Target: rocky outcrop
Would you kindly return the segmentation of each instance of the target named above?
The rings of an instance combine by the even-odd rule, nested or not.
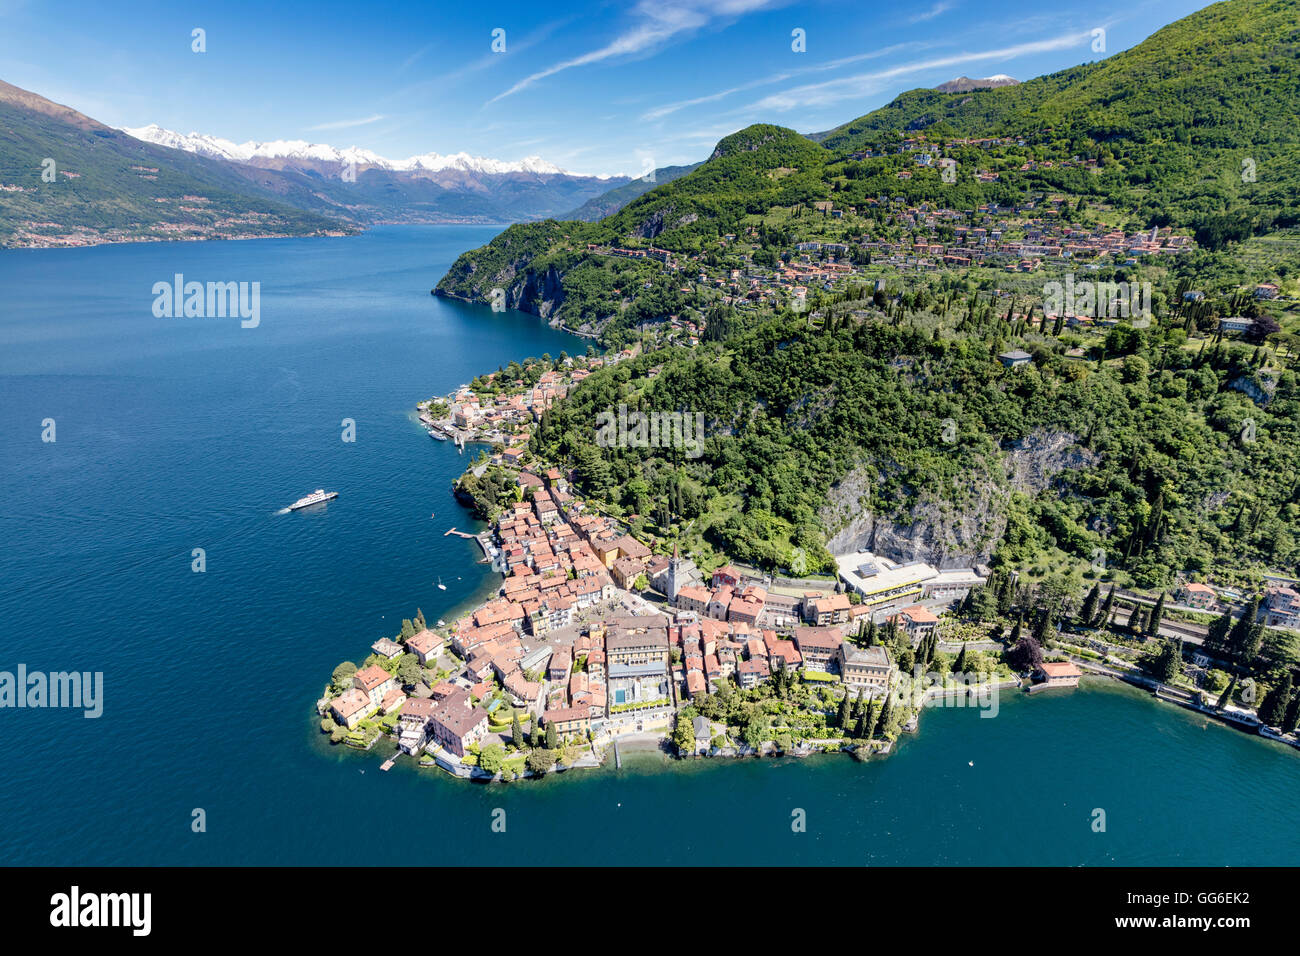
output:
[[[1062,471],[1091,466],[1098,456],[1078,445],[1076,436],[1064,432],[1036,432],[969,468],[947,497],[924,491],[904,514],[874,513],[870,505],[870,490],[895,469],[891,464],[859,467],[831,488],[828,503],[820,516],[829,533],[828,549],[834,554],[848,554],[864,548],[896,562],[924,560],[940,568],[964,567],[988,561],[1006,526],[1006,505],[1013,491],[1033,495],[1050,487]]]

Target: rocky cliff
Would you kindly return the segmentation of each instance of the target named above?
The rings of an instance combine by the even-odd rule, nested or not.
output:
[[[1006,526],[1006,505],[1013,491],[1033,495],[1050,488],[1061,471],[1091,466],[1098,457],[1078,445],[1076,435],[1059,432],[1036,432],[1017,442],[1008,444],[995,455],[980,460],[980,468],[966,472],[960,485],[942,497],[933,492],[922,492],[904,513],[887,514],[873,511],[870,503],[872,486],[880,484],[891,467],[888,463],[858,467],[832,488],[821,517],[830,535],[827,548],[834,554],[848,554],[864,548],[894,561],[924,560],[942,569],[984,563],[989,559]]]

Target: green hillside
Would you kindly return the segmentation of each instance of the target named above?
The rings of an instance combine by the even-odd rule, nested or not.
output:
[[[0,82],[0,188],[0,245],[58,244],[108,240],[121,241],[150,238],[216,238],[267,235],[312,235],[349,230],[336,220],[298,209],[278,199],[272,189],[252,183],[225,164],[145,143],[26,91]],[[46,181],[45,170],[52,170],[53,181]]]
[[[700,164],[663,167],[654,170],[653,178],[642,177],[623,184],[588,200],[579,207],[564,215],[562,219],[589,222],[596,221],[616,212],[638,197],[659,185],[670,182],[695,170]]]
[[[697,553],[718,552],[769,568],[830,567],[830,555],[870,545],[896,557],[1006,564],[1033,578],[1114,580],[1159,588],[1186,574],[1257,584],[1262,568],[1300,566],[1300,408],[1293,365],[1300,350],[1300,236],[1297,226],[1298,2],[1232,0],[1172,24],[1128,52],[1015,86],[953,95],[921,89],[817,138],[761,124],[724,138],[705,164],[596,223],[548,222],[510,229],[457,261],[434,292],[479,301],[504,288],[508,304],[642,353],[592,376],[549,413],[534,440],[537,453],[575,467],[579,485],[648,534],[681,535]],[[635,409],[705,414],[707,442],[698,460],[671,448],[602,449],[595,441],[596,414],[621,403]],[[1080,279],[1151,286],[1150,320],[1070,323],[1044,316],[1044,284],[1068,272]],[[974,231],[1048,249],[1077,244],[1079,254],[982,260]],[[1133,253],[1155,227],[1186,245]],[[1243,337],[1222,333],[1219,316],[1242,316],[1255,323]],[[1000,352],[1026,352],[1026,366],[1005,369]],[[1107,234],[1123,237],[1111,252],[1095,254]],[[946,181],[935,157],[956,162]]]
[[[1300,94],[1300,12],[1293,0],[1234,0],[1210,6],[1162,29],[1137,46],[1103,60],[1009,87],[950,94],[918,89],[901,95],[888,105],[816,138],[830,149],[846,153],[887,142],[890,137],[924,131],[931,140],[996,136],[1022,137],[1038,156],[1089,155],[1103,160],[1103,173],[1082,192],[1109,197],[1149,224],[1191,224],[1204,230],[1223,229],[1234,238],[1300,222],[1300,132],[1295,121]],[[1245,160],[1251,160],[1255,179],[1243,175]]]

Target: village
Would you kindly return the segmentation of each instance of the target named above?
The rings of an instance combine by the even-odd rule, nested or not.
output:
[[[441,400],[420,403],[420,423],[464,442],[492,443],[469,472],[497,467],[515,489],[477,540],[502,581],[496,595],[449,625],[428,626],[421,612],[395,639],[381,638],[361,668],[346,665],[317,709],[332,740],[365,750],[388,738],[402,755],[458,776],[503,779],[620,761],[620,746],[670,748],[679,755],[737,756],[850,751],[860,757],[889,752],[898,733],[917,730],[920,709],[936,690],[920,679],[945,651],[944,675],[983,681],[983,687],[1071,688],[1088,672],[1152,688],[1158,697],[1294,744],[1295,740],[1264,727],[1251,708],[1233,704],[1208,677],[1227,665],[1206,647],[1207,626],[1192,621],[1214,611],[1242,617],[1249,596],[1189,579],[1157,603],[1126,591],[1112,611],[1114,590],[1094,620],[1095,607],[1062,621],[1050,657],[1010,667],[1002,647],[970,632],[950,613],[968,607],[996,575],[984,566],[939,569],[923,561],[898,562],[864,551],[838,557],[834,579],[785,579],[728,564],[703,571],[670,540],[642,541],[623,523],[574,493],[572,475],[534,460],[526,450],[531,430],[545,410],[594,369],[633,357],[634,350],[542,361],[484,376]],[[1139,665],[1136,652],[1112,635],[1126,632],[1187,644],[1188,662],[1176,669],[1181,686],[1152,679]],[[1270,582],[1254,610],[1264,628],[1300,629],[1300,584],[1281,578]]]
[[[697,715],[689,725],[695,737],[685,752],[741,754],[842,749],[841,736],[833,726],[840,703],[882,701],[899,680],[890,646],[921,647],[932,641],[939,614],[985,583],[988,569],[938,570],[922,562],[898,565],[867,553],[855,555],[840,586],[815,588],[778,584],[727,564],[704,575],[688,557],[657,553],[571,493],[566,479],[553,467],[540,475],[523,468],[517,474],[526,497],[498,516],[489,553],[504,576],[498,595],[445,628],[420,627],[400,642],[384,638],[373,645],[374,661],[348,675],[350,686],[321,707],[338,728],[350,732],[369,722],[397,741],[401,752],[463,777],[510,772],[504,760],[484,761],[485,752],[497,747],[499,758],[515,755],[515,773],[544,772],[551,765],[525,761],[524,749],[568,756],[569,766],[596,766],[616,740],[658,741],[674,735],[677,715],[705,696],[754,692],[757,699],[772,681],[797,681],[820,692],[812,700],[820,718],[798,742],[729,740],[724,727]],[[400,674],[383,664],[414,654],[421,668],[416,691],[408,698]],[[886,727],[870,749],[888,750],[891,734]],[[900,727],[915,726],[914,714],[895,713]],[[382,734],[353,738],[368,748]]]

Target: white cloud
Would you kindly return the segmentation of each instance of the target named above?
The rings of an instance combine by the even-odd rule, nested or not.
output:
[[[522,90],[541,80],[566,70],[601,62],[608,59],[642,53],[683,34],[698,30],[716,19],[737,17],[773,5],[774,0],[649,0],[639,0],[633,12],[637,22],[629,29],[602,47],[557,63],[527,76],[487,102],[495,102]]]
[[[315,131],[344,129],[373,124],[386,118],[385,114],[375,114],[361,119],[334,121],[307,127],[307,131]]]
[[[714,101],[761,86],[781,82],[801,75],[832,70],[854,63],[889,55],[916,44],[897,44],[866,53],[849,56],[819,64],[774,74],[714,93],[663,105],[652,109],[643,114],[642,119],[655,120],[680,110]]]
[[[1091,33],[1084,31],[993,50],[962,53],[904,64],[881,71],[796,87],[765,97],[751,105],[751,109],[784,111],[801,107],[818,107],[849,99],[857,99],[879,92],[901,76],[989,60],[1010,60],[1018,57],[1068,48],[1090,41]]]
[[[933,5],[929,10],[918,13],[910,17],[908,22],[915,24],[933,19],[953,8],[955,4],[946,0],[942,0]]]

